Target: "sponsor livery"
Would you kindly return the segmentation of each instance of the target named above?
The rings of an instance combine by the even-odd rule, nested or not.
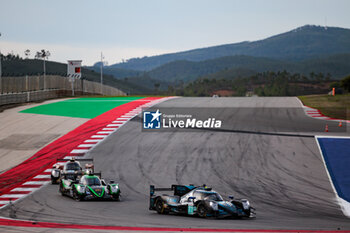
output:
[[[113,180],[108,184],[96,174],[88,174],[82,176],[79,180],[75,180],[67,179],[62,178],[60,182],[59,188],[59,192],[63,195],[69,196],[78,201],[85,200],[111,200],[120,201],[120,191],[119,184],[115,184]]]
[[[152,184],[150,187],[150,197],[149,210],[155,210],[160,214],[166,214],[171,213],[191,215],[202,217],[230,218],[245,217],[255,217],[254,208],[250,206],[249,200],[243,199],[234,199],[233,196],[229,196],[230,200],[224,200],[219,193],[204,185],[199,187],[191,185],[172,185],[171,188],[156,188]],[[164,194],[160,195],[155,194],[156,191],[174,191],[173,195]]]

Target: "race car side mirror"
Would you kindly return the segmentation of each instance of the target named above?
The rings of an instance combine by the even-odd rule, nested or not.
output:
[[[234,199],[234,197],[235,196],[231,195],[230,194],[229,199]]]
[[[115,182],[116,181],[112,180],[111,179],[110,184],[114,184]]]
[[[193,202],[195,198],[196,199],[195,197],[189,197],[188,200],[189,202]]]

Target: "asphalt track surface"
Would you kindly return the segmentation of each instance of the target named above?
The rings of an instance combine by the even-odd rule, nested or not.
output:
[[[106,180],[115,180],[121,185],[123,202],[77,202],[67,197],[62,197],[58,192],[58,186],[49,185],[16,203],[17,217],[20,219],[66,223],[124,226],[161,227],[224,228],[241,229],[340,230],[350,230],[350,219],[344,216],[337,202],[313,135],[325,126],[325,122],[307,117],[296,98],[178,98],[161,103],[156,107],[184,107],[257,108],[257,112],[237,111],[222,111],[221,118],[229,122],[227,129],[214,131],[200,130],[196,132],[142,132],[140,119],[136,118],[125,125],[92,150],[86,157],[94,157],[96,170],[101,170]],[[221,220],[171,215],[159,215],[155,212],[148,210],[149,185],[153,184],[159,187],[167,187],[175,183],[184,184],[206,184],[213,187],[225,197],[233,194],[237,198],[248,198],[257,211],[257,217],[253,219]],[[269,108],[288,108],[276,114]],[[1,216],[8,216],[9,209],[0,211]],[[349,135],[346,131],[337,135]],[[331,123],[330,128],[335,126]]]

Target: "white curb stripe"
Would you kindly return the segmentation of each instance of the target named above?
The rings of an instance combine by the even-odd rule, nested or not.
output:
[[[118,127],[124,124],[122,123],[118,123],[120,124],[108,124],[107,127]]]
[[[25,196],[28,194],[5,194],[1,196],[0,197],[7,198],[20,198]]]
[[[118,129],[116,128],[104,128],[101,130],[110,131],[114,131]],[[107,127],[110,127],[108,124]]]
[[[106,131],[100,131],[96,133],[99,134],[110,134],[114,132]]]
[[[97,144],[81,144],[77,146],[79,147],[77,148],[88,147],[92,147],[96,145]],[[100,141],[102,140],[97,140]]]
[[[51,175],[38,175],[34,177],[34,179],[47,178],[51,178]]]
[[[58,162],[55,164],[61,165],[65,165],[67,163],[65,162]]]
[[[99,142],[103,140],[101,139],[87,139],[89,140],[85,140],[84,143],[95,142]]]
[[[9,204],[9,201],[0,201],[0,204]]]
[[[38,189],[39,188],[23,188],[19,187],[17,188],[16,188],[12,190],[11,189],[11,193],[13,191],[30,191],[31,192]]]
[[[42,185],[50,182],[48,181],[29,181],[27,182],[26,182],[22,185]]]
[[[72,154],[78,154],[85,153],[89,151],[88,149],[75,149],[70,152]]]
[[[91,138],[104,138],[108,136],[105,135],[95,135],[91,136]]]

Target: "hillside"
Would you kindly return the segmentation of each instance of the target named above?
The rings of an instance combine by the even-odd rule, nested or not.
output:
[[[226,56],[243,55],[281,59],[291,61],[295,61],[307,59],[318,56],[327,56],[342,53],[350,53],[350,29],[331,27],[326,28],[318,26],[307,25],[296,29],[258,41],[236,43],[197,49],[181,52],[149,57],[137,58],[130,59],[127,62],[111,65],[110,68],[144,71],[149,71],[167,63],[180,60],[193,61],[202,61]]]
[[[268,58],[256,57],[241,55],[227,57],[223,57],[215,59],[197,62],[187,61],[176,61],[166,64],[146,73],[154,79],[173,82],[177,80],[182,80],[186,82],[191,81],[201,76],[211,75],[219,72],[225,76],[225,77],[230,76],[230,78],[245,77],[252,75],[259,72],[276,71],[274,72],[285,70],[294,73],[300,73],[308,76],[311,72],[318,73],[330,74],[333,78],[338,79],[350,74],[350,53],[348,54],[339,54],[325,57],[321,57],[310,59],[303,61],[286,61]]]

